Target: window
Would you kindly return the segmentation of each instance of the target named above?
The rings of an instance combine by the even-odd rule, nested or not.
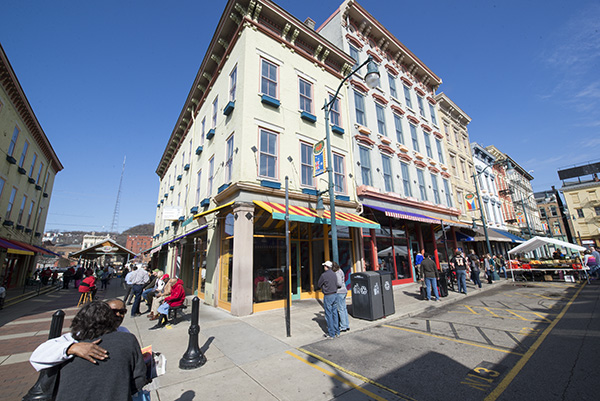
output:
[[[22,168],[25,160],[29,144],[27,141],[25,141],[21,156],[19,160],[18,166]]]
[[[343,156],[337,154],[333,154],[334,176],[334,191],[340,193],[346,193],[345,186],[345,175],[344,160]]]
[[[0,200],[3,193],[3,189],[5,182],[5,180],[4,179],[0,177]]]
[[[420,152],[419,145],[417,134],[417,130],[415,125],[410,123],[409,123],[412,141],[413,148],[416,152]]]
[[[372,180],[371,179],[371,172],[370,153],[370,149],[360,146],[359,147],[359,151],[360,163],[362,182],[363,185],[371,185]]]
[[[235,101],[236,96],[237,76],[237,67],[236,65],[230,74],[230,79],[229,100],[231,101]]]
[[[304,79],[300,78],[299,81],[299,86],[300,106],[300,110],[308,113],[312,113],[312,84]]]
[[[202,120],[201,125],[201,145],[204,145],[206,129],[206,118],[205,116]]]
[[[438,159],[440,163],[444,164],[444,159],[442,147],[442,142],[438,139],[436,139],[436,145],[437,149]]]
[[[582,208],[577,208],[579,209],[576,209],[578,217],[580,218],[584,218],[584,212]]]
[[[394,120],[396,133],[397,137],[397,141],[402,144],[404,144],[404,141],[402,127],[402,119],[399,115],[395,114],[394,115]]]
[[[35,231],[38,232],[39,232],[39,228],[41,221],[42,216],[44,211],[44,207],[40,207],[39,211],[38,212],[38,218],[36,223],[36,227]]]
[[[365,107],[364,100],[364,96],[357,91],[355,89],[354,93],[355,109],[356,117],[356,121],[359,125],[366,126]]]
[[[207,190],[207,198],[208,196],[209,198],[212,193],[213,184],[214,176],[214,155],[209,161],[208,179]]]
[[[217,96],[214,101],[212,107],[213,107],[212,124],[212,128],[216,128],[217,122],[218,103],[218,96]]]
[[[39,184],[40,179],[44,164],[45,163],[41,162],[40,163],[37,175],[36,181],[36,185],[40,185]]]
[[[600,207],[596,206],[594,208],[595,214],[596,216],[600,216]]]
[[[451,144],[451,139],[449,131],[449,128],[447,124],[444,124],[444,131],[446,139],[448,144]]]
[[[16,125],[13,132],[13,135],[10,142],[7,154],[12,157],[15,149],[18,136],[20,132],[19,128]]]
[[[434,199],[434,203],[437,204],[441,204],[441,202],[439,194],[438,184],[437,180],[437,176],[433,174],[431,174],[432,189],[433,191]]]
[[[424,174],[423,170],[419,169],[417,169],[417,175],[419,188],[421,200],[426,201],[427,199],[427,194],[426,190]]]
[[[349,45],[349,53],[351,57],[355,60],[354,68],[356,68],[358,66],[359,62],[359,53],[358,49],[351,45]]]
[[[226,172],[226,182],[231,182],[232,178],[232,168],[234,149],[234,136],[232,135],[227,139],[226,160],[225,164]]]
[[[339,127],[341,127],[340,103],[339,98],[337,98],[332,103],[333,97],[330,93],[329,98],[330,103],[331,101],[330,112],[330,123]]]
[[[301,148],[301,185],[313,187],[314,186],[313,177],[313,165],[312,160],[313,148],[311,145],[300,142]]]
[[[11,215],[14,202],[16,195],[17,189],[14,187],[13,187],[9,198],[6,215],[5,216],[5,220],[10,220]]]
[[[35,204],[36,203],[32,200],[30,203],[30,207],[28,213],[27,221],[26,223],[26,227],[30,227],[31,219]]]
[[[431,135],[425,132],[424,131],[424,136],[426,149],[426,153],[429,158],[433,158],[433,153],[431,145],[430,136]]]
[[[431,118],[432,123],[437,126],[438,125],[435,111],[435,107],[431,104],[429,104],[429,106]]]
[[[463,161],[461,158],[460,163],[461,169],[463,177],[463,178],[466,182],[468,180],[467,175],[464,159]]]
[[[269,96],[277,99],[278,70],[278,66],[262,58],[261,63],[261,93]]]
[[[26,205],[27,200],[27,196],[25,194],[22,199],[22,202],[19,211],[17,219],[17,224],[21,224],[22,219],[24,210]]]
[[[395,78],[392,74],[388,73],[388,78],[390,90],[390,96],[397,98],[397,94]]]
[[[412,196],[412,192],[410,182],[410,178],[409,167],[407,163],[401,162],[401,167],[402,179],[404,194],[405,196],[410,197]]]
[[[547,217],[546,210],[543,208],[539,208],[539,211],[541,218],[545,218]]]
[[[422,117],[425,117],[424,105],[422,96],[418,95],[417,96],[418,106],[419,112]]]
[[[452,199],[449,182],[447,179],[442,179],[443,181],[444,188],[446,199],[446,204],[448,207],[452,207],[453,205]]]
[[[383,175],[384,181],[385,191],[388,192],[392,192],[394,191],[393,186],[393,180],[391,163],[391,159],[389,156],[383,155],[382,156]]]
[[[30,169],[29,176],[31,178],[33,177],[35,165],[37,159],[37,155],[38,154],[34,153]]]
[[[383,106],[376,102],[375,101],[378,130],[379,133],[384,136],[387,136],[385,120],[385,111]]]
[[[277,178],[276,174],[277,172],[277,134],[261,128],[260,133],[259,175],[262,176],[272,178]]]
[[[412,104],[410,90],[406,85],[403,85],[405,101],[406,105],[408,108],[412,108]]]
[[[454,155],[450,155],[450,162],[453,176],[458,177],[458,173],[457,169],[456,158]]]
[[[195,204],[199,206],[200,200],[201,184],[202,170],[199,170],[197,173],[196,193],[196,199]]]

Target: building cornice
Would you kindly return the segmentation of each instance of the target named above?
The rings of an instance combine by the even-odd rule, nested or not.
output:
[[[22,88],[3,48],[0,43],[0,83],[4,88],[17,112],[45,156],[54,170],[58,172],[64,168],[54,150],[43,130]]]

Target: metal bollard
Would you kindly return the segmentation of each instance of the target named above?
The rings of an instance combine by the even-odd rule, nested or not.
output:
[[[189,339],[188,348],[179,362],[179,368],[187,370],[200,367],[206,363],[206,358],[200,349],[198,343],[198,336],[200,331],[199,322],[199,298],[195,296],[192,302],[192,319],[190,327],[188,331],[189,335]]]
[[[46,401],[53,400],[55,396],[54,392],[56,385],[57,375],[60,369],[60,365],[41,370],[37,381],[23,398],[22,401]],[[48,339],[52,339],[61,336],[65,314],[63,310],[58,310],[53,314]]]

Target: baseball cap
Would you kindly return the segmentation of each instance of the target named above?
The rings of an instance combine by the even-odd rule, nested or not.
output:
[[[327,261],[325,262],[321,265],[326,266],[329,268],[332,268],[333,266],[333,265],[331,261]]]

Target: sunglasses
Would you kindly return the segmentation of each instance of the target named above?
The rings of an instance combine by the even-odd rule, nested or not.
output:
[[[125,315],[127,313],[127,309],[113,309],[113,312],[116,314],[121,314]]]

